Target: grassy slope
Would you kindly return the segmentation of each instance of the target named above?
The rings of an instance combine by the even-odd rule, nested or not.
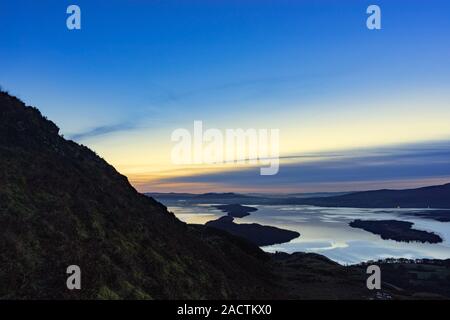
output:
[[[236,298],[269,297],[275,290],[270,282],[272,277],[266,265],[267,257],[256,247],[246,247],[231,241],[204,241],[186,225],[177,220],[165,207],[152,199],[140,194],[130,185],[125,177],[87,148],[59,137],[57,126],[42,117],[37,109],[25,106],[21,101],[4,93],[0,94],[0,298]],[[82,291],[70,291],[65,289],[66,267],[72,264],[80,265],[82,272]]]

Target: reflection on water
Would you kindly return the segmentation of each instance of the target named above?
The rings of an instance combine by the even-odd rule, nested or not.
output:
[[[204,224],[209,221],[217,219],[225,214],[221,211],[217,209],[210,207],[212,205],[194,204],[196,205],[178,206],[168,206],[168,210],[174,213],[177,217],[179,219],[184,222],[191,224]]]
[[[345,264],[351,264],[369,260],[373,260],[390,257],[417,258],[432,258],[443,259],[450,258],[450,222],[446,223],[405,215],[406,212],[414,211],[414,209],[366,209],[344,208],[324,208],[308,206],[270,206],[254,205],[259,209],[248,216],[234,221],[238,223],[256,223],[274,226],[299,232],[302,236],[286,243],[263,247],[263,249],[269,252],[281,251],[288,252],[302,251],[307,252],[315,252],[326,256],[335,261]],[[444,241],[438,244],[408,243],[382,239],[378,236],[360,229],[352,228],[347,224],[354,219],[366,219],[375,220],[394,219],[413,222],[416,229],[431,231],[439,234]],[[197,205],[169,206],[169,210],[175,213],[179,219],[188,223],[194,223],[203,224],[224,215],[220,210],[210,207],[213,204]]]

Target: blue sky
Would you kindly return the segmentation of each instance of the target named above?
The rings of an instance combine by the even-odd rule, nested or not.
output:
[[[195,182],[195,190],[211,188],[219,190],[242,187],[241,170],[204,175],[199,167],[184,177],[177,176],[178,169],[168,164],[170,148],[170,132],[179,127],[191,127],[194,120],[202,120],[210,126],[219,128],[254,127],[282,129],[282,155],[338,151],[353,155],[355,150],[428,143],[432,145],[450,140],[450,62],[450,25],[448,1],[207,1],[81,1],[16,1],[0,2],[0,27],[2,38],[0,54],[0,85],[39,109],[58,124],[65,135],[93,148],[132,180],[142,191],[156,191],[171,188],[188,192]],[[427,181],[447,178],[448,171],[427,170],[428,158],[419,157],[421,171],[409,166],[407,172],[400,177],[386,167],[381,177],[360,169],[358,177],[337,169],[334,174],[328,174],[330,181],[313,180],[313,168],[293,172],[292,163],[284,166],[289,175],[283,175],[283,166],[270,191],[294,189],[316,190],[326,182],[335,189],[348,189],[352,180],[365,180],[367,184],[391,186],[406,185],[401,181]],[[69,4],[79,4],[82,14],[82,30],[70,31],[65,27],[66,9]],[[366,28],[366,9],[369,4],[378,4],[382,11],[382,30],[372,31]],[[160,187],[165,181],[187,180],[191,183],[183,186],[172,184]],[[255,176],[246,188],[258,187],[261,177]],[[347,185],[337,185],[346,176]],[[207,188],[201,185],[207,175]],[[419,148],[423,154],[429,148]]]

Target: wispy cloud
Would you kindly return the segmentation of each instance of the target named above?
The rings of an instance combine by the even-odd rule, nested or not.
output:
[[[219,91],[230,91],[241,89],[247,90],[261,86],[273,87],[277,85],[284,85],[288,83],[296,83],[303,85],[312,79],[323,77],[325,75],[319,74],[297,74],[293,75],[255,78],[232,82],[225,82],[210,86],[184,91],[176,91],[165,87],[155,82],[148,82],[149,92],[156,92],[155,95],[146,97],[148,101],[151,105],[158,106],[162,106],[166,109],[171,105],[178,108],[182,107],[183,103],[190,98],[198,97]],[[143,119],[148,117],[149,110],[145,110],[146,115],[139,111],[135,115],[131,115],[130,121],[108,125],[103,125],[80,132],[67,135],[70,139],[78,141],[94,137],[121,131],[133,130],[137,127],[137,123]],[[263,92],[268,92],[267,87]],[[151,110],[151,113],[155,113],[155,110]],[[232,95],[231,91],[228,95]],[[309,79],[307,82],[305,79]],[[298,157],[304,157],[303,155]]]
[[[272,176],[260,176],[256,167],[238,168],[225,171],[203,173],[198,169],[198,174],[192,175],[177,176],[160,179],[157,183],[163,183],[186,185],[194,184],[198,185],[219,186],[221,191],[246,190],[259,190],[262,185],[267,191],[274,192],[278,190],[292,191],[346,191],[350,190],[416,186],[421,184],[426,185],[429,181],[442,182],[448,182],[450,175],[450,141],[404,145],[393,147],[343,151],[338,154],[321,154],[316,157],[309,156],[306,160],[298,156],[293,156],[290,160],[297,158],[296,161],[281,164],[279,174]],[[139,188],[149,192],[153,186],[157,186],[154,181],[149,183],[147,187],[142,182]]]
[[[120,123],[109,125],[104,125],[92,128],[85,131],[80,132],[69,135],[70,139],[78,141],[94,137],[99,136],[121,131],[125,131],[134,129],[137,127],[137,123],[129,122]]]
[[[265,96],[270,95],[277,91],[276,88],[282,88],[287,91],[291,90],[296,91],[303,87],[314,84],[320,80],[330,76],[330,72],[325,73],[321,72],[314,73],[298,73],[287,75],[276,75],[243,79],[232,81],[217,83],[207,86],[196,87],[184,90],[173,90],[157,83],[151,82],[147,83],[150,92],[157,92],[154,96],[148,98],[152,103],[158,105],[172,105],[178,107],[189,104],[189,100],[195,99],[206,100],[211,99],[211,95],[216,98],[216,94],[224,94],[228,97],[236,96],[239,100],[243,93],[248,94],[253,92]],[[346,74],[343,70],[334,71],[333,76],[341,76]]]

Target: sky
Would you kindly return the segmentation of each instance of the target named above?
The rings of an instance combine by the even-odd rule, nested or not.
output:
[[[37,108],[58,125],[65,137],[88,146],[123,173],[139,191],[148,192],[303,192],[360,190],[382,188],[404,188],[450,182],[450,25],[448,1],[321,1],[249,1],[189,1],[124,0],[94,1],[75,0],[33,1],[0,1],[0,86]],[[260,176],[258,166],[246,164],[209,165],[205,164],[173,164],[171,155],[174,145],[170,135],[178,128],[192,129],[195,120],[201,120],[206,128],[228,129],[239,128],[280,129],[280,169],[275,176]],[[366,27],[367,7],[376,3],[381,9],[381,30],[370,30]],[[77,4],[81,10],[81,30],[67,30],[67,6]]]

